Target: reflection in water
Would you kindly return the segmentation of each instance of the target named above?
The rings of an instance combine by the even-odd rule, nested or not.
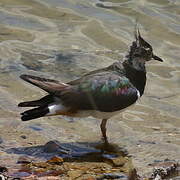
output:
[[[171,160],[178,160],[180,148],[180,111],[179,93],[180,85],[180,67],[179,63],[180,51],[180,16],[180,4],[178,0],[170,1],[164,0],[159,1],[151,0],[132,1],[118,0],[92,0],[88,1],[54,0],[25,1],[21,0],[1,0],[0,3],[1,8],[0,13],[0,86],[0,128],[1,134],[0,159],[3,165],[9,164],[12,168],[19,158],[19,154],[7,153],[7,149],[18,147],[36,146],[44,144],[50,140],[55,139],[65,143],[82,141],[87,142],[95,142],[99,137],[99,121],[93,118],[77,119],[70,124],[65,117],[59,117],[39,119],[35,122],[40,125],[40,131],[34,130],[34,122],[24,123],[20,122],[18,104],[21,100],[35,99],[43,94],[37,88],[30,86],[19,80],[19,75],[23,73],[42,76],[49,78],[57,78],[63,82],[72,80],[87,72],[98,68],[107,66],[116,60],[121,58],[127,49],[128,44],[132,42],[135,20],[138,19],[139,25],[143,35],[154,47],[154,52],[162,57],[166,61],[160,65],[155,62],[150,62],[147,68],[148,74],[148,80],[144,96],[140,100],[137,105],[133,107],[124,113],[112,118],[108,123],[108,133],[111,141],[127,149],[132,156],[134,165],[141,174],[148,174],[152,169],[148,164],[158,160],[170,159]]]

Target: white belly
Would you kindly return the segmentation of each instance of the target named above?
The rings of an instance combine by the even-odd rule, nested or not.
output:
[[[124,109],[118,111],[110,112],[103,112],[95,110],[89,110],[77,111],[79,112],[75,114],[75,117],[86,117],[90,116],[94,117],[98,119],[110,119],[111,117],[116,115],[126,110],[128,108],[124,108]],[[130,107],[129,105],[128,109]]]

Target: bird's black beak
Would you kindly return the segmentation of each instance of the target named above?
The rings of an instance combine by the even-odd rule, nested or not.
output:
[[[153,59],[158,61],[163,62],[163,60],[159,57],[155,55],[152,56]]]

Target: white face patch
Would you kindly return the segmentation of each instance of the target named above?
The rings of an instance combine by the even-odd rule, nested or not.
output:
[[[136,58],[134,60],[133,58],[132,64],[135,69],[139,71],[144,71],[145,69],[145,60],[141,58],[142,59]]]
[[[151,49],[148,47],[143,49],[147,50],[145,51],[149,51]]]

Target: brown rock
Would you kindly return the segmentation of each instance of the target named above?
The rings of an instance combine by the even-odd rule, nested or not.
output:
[[[49,160],[48,159],[47,163],[52,164],[56,164],[61,165],[63,162],[64,161],[63,158],[55,156],[53,157]]]
[[[97,179],[93,177],[89,177],[84,180],[95,180]]]
[[[113,157],[104,156],[104,161],[107,162],[111,163],[113,166],[117,167],[121,167],[125,165],[127,163],[128,159],[129,158],[121,156]]]
[[[18,159],[17,163],[20,164],[28,164],[32,162],[32,159],[26,156],[22,156]]]
[[[83,171],[79,170],[70,170],[69,172],[68,170],[67,176],[68,174],[69,178],[74,179],[80,177],[83,173]]]

